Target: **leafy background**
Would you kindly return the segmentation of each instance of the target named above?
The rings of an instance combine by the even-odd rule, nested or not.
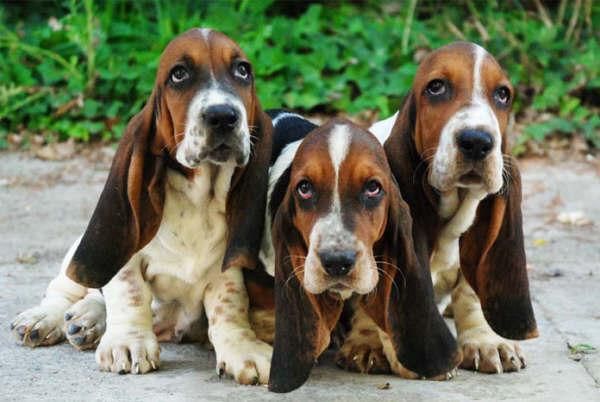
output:
[[[32,135],[41,135],[47,143],[72,138],[84,141],[100,139],[110,141],[119,138],[128,119],[140,109],[151,90],[155,70],[161,50],[175,35],[192,27],[207,26],[223,31],[239,42],[255,66],[260,98],[265,107],[287,107],[303,112],[331,114],[343,112],[365,122],[391,115],[409,89],[420,58],[428,51],[455,40],[476,41],[493,53],[507,70],[518,91],[515,113],[522,134],[515,145],[516,152],[524,152],[526,142],[542,141],[550,136],[583,137],[590,147],[600,147],[600,51],[599,38],[600,2],[591,0],[534,1],[425,1],[291,2],[266,0],[214,1],[112,1],[72,0],[4,3],[0,8],[0,149],[7,147],[10,135],[19,134],[26,148]]]

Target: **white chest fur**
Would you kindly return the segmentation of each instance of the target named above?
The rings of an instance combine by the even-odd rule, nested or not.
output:
[[[456,283],[458,271],[460,266],[459,243],[460,236],[471,226],[475,219],[476,213],[480,200],[484,198],[486,194],[480,191],[468,190],[461,202],[459,198],[458,191],[459,190],[455,189],[442,195],[440,201],[439,214],[442,219],[447,219],[448,221],[439,234],[436,244],[430,259],[430,266],[433,283],[437,299],[442,298]]]
[[[146,280],[152,284],[154,295],[165,301],[181,298],[180,285],[193,285],[202,282],[206,283],[207,276],[220,271],[225,249],[227,231],[225,211],[227,195],[235,167],[231,164],[217,167],[206,164],[198,168],[195,176],[191,180],[174,171],[169,171],[167,176],[165,202],[162,221],[155,237],[141,252],[147,266],[145,274]]]

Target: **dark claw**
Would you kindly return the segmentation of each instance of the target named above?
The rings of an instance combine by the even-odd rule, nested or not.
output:
[[[118,373],[119,375],[123,375],[127,373],[128,372],[124,369],[121,369]]]
[[[15,323],[11,323],[10,326],[10,330],[13,330],[15,328],[16,324]]]
[[[224,368],[220,367],[222,368],[219,368],[218,377],[221,378],[223,377],[221,376],[223,376],[225,372]]]
[[[72,320],[70,319],[73,317],[72,313],[67,312],[66,314],[65,312],[64,319],[66,321]]]
[[[22,326],[17,327],[16,331],[20,338],[22,340],[26,332],[26,327],[24,325],[20,325]]]
[[[35,341],[39,338],[39,330],[35,329],[36,330],[32,330],[29,335],[30,340]]]
[[[73,335],[77,333],[81,330],[81,326],[79,326],[75,324],[70,324],[68,327],[67,331],[69,335]]]
[[[80,346],[85,343],[86,337],[84,336],[80,337],[72,338],[71,337],[70,342],[78,346]]]

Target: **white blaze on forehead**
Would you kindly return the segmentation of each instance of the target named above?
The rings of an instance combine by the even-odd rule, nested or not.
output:
[[[212,29],[208,28],[198,28],[198,30],[201,34],[204,40],[207,41],[209,37],[212,32]]]
[[[347,155],[350,143],[350,137],[351,133],[346,125],[337,124],[339,125],[335,125],[330,135],[328,143],[329,153],[335,174],[334,191],[334,207],[339,205],[338,183],[339,175],[339,169]]]
[[[473,87],[473,92],[472,97],[473,101],[484,101],[486,95],[483,93],[482,74],[482,69],[483,61],[487,54],[485,49],[478,45],[474,45],[475,49],[474,48]]]

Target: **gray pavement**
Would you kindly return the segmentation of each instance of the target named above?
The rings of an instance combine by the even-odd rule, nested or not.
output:
[[[240,386],[216,376],[214,353],[197,345],[162,344],[161,371],[140,376],[103,373],[98,370],[92,352],[80,352],[67,345],[33,349],[18,346],[7,327],[17,313],[38,303],[47,283],[57,272],[60,260],[70,244],[85,227],[107,173],[107,162],[93,162],[82,157],[62,162],[45,162],[17,153],[0,153],[0,400],[108,401],[113,400],[196,400],[227,401],[282,400],[398,401],[443,400],[456,401],[475,400],[600,401],[600,353],[585,355],[579,362],[570,357],[567,344],[590,344],[600,349],[600,170],[597,165],[569,162],[559,163],[531,160],[521,161],[524,183],[524,212],[526,240],[533,298],[541,337],[521,344],[528,357],[528,367],[520,372],[500,375],[484,375],[461,370],[454,380],[447,382],[409,381],[391,376],[353,374],[336,369],[330,356],[325,356],[313,371],[310,380],[299,390],[285,396],[269,393],[265,387]],[[390,383],[389,389],[380,389],[380,384]],[[579,224],[563,223],[572,219]]]

